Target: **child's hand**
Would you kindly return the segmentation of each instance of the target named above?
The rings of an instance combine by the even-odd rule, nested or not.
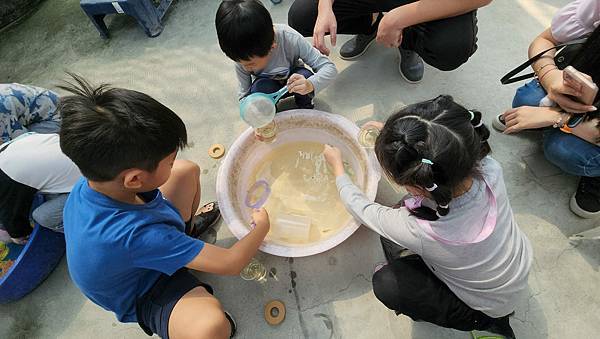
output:
[[[287,82],[288,90],[291,93],[296,93],[301,95],[305,95],[314,92],[314,87],[311,81],[307,79],[302,75],[296,73],[291,75]]]
[[[323,154],[329,165],[332,167],[335,177],[343,175],[345,173],[341,151],[336,147],[326,144],[325,143],[325,148]]]
[[[551,126],[561,118],[561,113],[557,108],[543,107],[522,106],[520,107],[511,109],[506,111],[503,115],[506,127],[504,134],[512,134],[523,130],[539,128]]]
[[[270,223],[269,216],[265,208],[261,208],[259,209],[254,209],[253,213],[252,214],[252,221],[256,226],[254,227],[259,228],[265,228],[269,229],[270,227]]]

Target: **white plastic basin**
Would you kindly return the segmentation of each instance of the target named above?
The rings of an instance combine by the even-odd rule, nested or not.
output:
[[[378,183],[381,177],[379,165],[372,150],[367,151],[358,144],[357,137],[359,128],[351,121],[341,116],[314,110],[291,110],[277,114],[275,118],[278,130],[276,140],[272,143],[265,143],[255,140],[253,128],[248,129],[240,135],[231,147],[220,168],[217,179],[217,196],[223,217],[231,232],[240,240],[249,232],[250,209],[244,203],[247,191],[251,184],[250,177],[254,169],[270,151],[286,143],[304,141],[326,143],[339,147],[342,151],[345,160],[352,168],[355,174],[355,182],[371,200],[376,196]],[[347,222],[333,235],[316,242],[304,244],[287,244],[265,240],[260,248],[264,252],[283,257],[299,257],[313,255],[331,249],[345,240],[357,230],[359,223],[350,217]]]

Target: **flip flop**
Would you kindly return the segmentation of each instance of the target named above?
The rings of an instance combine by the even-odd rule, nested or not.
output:
[[[199,209],[200,212],[194,216],[193,228],[190,233],[191,237],[197,238],[202,235],[211,228],[220,220],[221,216],[220,210],[217,201],[206,204]]]

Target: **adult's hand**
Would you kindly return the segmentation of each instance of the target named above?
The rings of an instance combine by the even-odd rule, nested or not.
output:
[[[395,19],[395,17],[392,12],[390,12],[384,16],[380,22],[378,28],[376,40],[377,42],[382,44],[387,47],[392,48],[398,48],[402,42],[403,32],[403,28]]]
[[[580,113],[597,110],[594,106],[586,105],[579,102],[568,96],[580,97],[582,94],[580,85],[574,82],[563,80],[563,70],[554,69],[548,72],[543,78],[542,86],[548,93],[548,97],[567,112]]]
[[[337,34],[337,23],[335,15],[331,6],[324,6],[324,8],[319,8],[318,15],[315,24],[313,32],[313,46],[319,50],[323,54],[328,56],[330,53],[330,49],[326,45],[325,36],[328,32],[330,35],[331,46],[336,46]]]
[[[505,112],[503,115],[506,127],[507,127],[503,134],[512,134],[523,130],[540,128],[544,127],[551,126],[559,120],[561,113],[556,108],[544,107],[521,106],[521,107],[511,109]]]

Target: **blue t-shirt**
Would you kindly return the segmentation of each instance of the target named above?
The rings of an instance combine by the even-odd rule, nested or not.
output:
[[[86,179],[82,178],[74,187],[66,203],[64,210],[64,228],[68,268],[72,279],[84,294],[95,303],[106,309],[115,313],[120,322],[137,322],[135,307],[136,300],[148,291],[162,273],[171,275],[194,259],[203,248],[205,243],[184,234],[185,225],[177,209],[163,197],[158,189],[139,195],[146,203],[142,205],[132,205],[116,201],[90,188]]]

